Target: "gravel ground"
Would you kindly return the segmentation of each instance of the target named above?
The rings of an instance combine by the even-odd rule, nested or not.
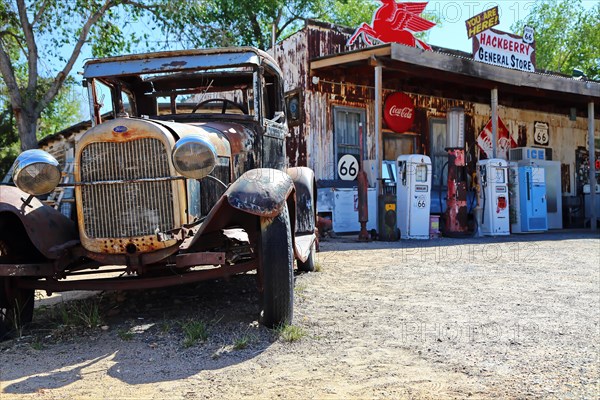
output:
[[[69,398],[162,399],[245,398],[278,399],[515,398],[600,399],[600,238],[597,232],[563,232],[495,238],[359,243],[344,237],[323,241],[319,255],[320,272],[296,275],[295,322],[298,340],[288,341],[283,334],[258,326],[254,275],[248,274],[228,280],[146,292],[106,293],[49,306],[47,299],[41,300],[32,327],[22,338],[0,343],[0,398],[64,399]],[[64,309],[70,316],[92,304],[99,308],[101,321],[93,321],[90,326],[65,324]],[[204,321],[208,337],[191,345],[185,342],[184,328],[189,321]]]

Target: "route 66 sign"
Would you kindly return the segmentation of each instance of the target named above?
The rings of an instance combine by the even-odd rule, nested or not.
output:
[[[338,175],[340,179],[350,181],[355,180],[358,174],[358,165],[359,167],[358,159],[354,156],[350,154],[344,154],[340,159],[338,163]]]
[[[414,207],[421,209],[427,207],[427,201],[425,196],[421,195],[422,196],[415,196]]]
[[[531,44],[535,41],[534,38],[534,31],[533,27],[529,26],[525,26],[524,28],[523,41],[524,43]]]
[[[538,145],[542,145],[546,146],[549,145],[549,127],[548,123],[536,121],[534,124],[534,143]]]

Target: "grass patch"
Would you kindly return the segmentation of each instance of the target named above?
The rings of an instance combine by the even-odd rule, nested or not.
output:
[[[191,320],[186,322],[182,323],[182,327],[184,334],[184,347],[190,347],[199,342],[203,342],[207,340],[208,336],[208,329],[206,324],[203,321]]]
[[[317,272],[321,272],[322,270],[322,264],[316,260],[315,265],[314,271]]]
[[[245,349],[249,346],[252,341],[252,337],[248,335],[243,335],[243,336],[235,338],[233,344],[233,349],[236,350],[241,350]]]
[[[172,327],[170,323],[168,321],[164,321],[159,324],[159,330],[161,334],[167,334],[171,331]]]
[[[38,339],[36,338],[30,345],[32,349],[33,349],[38,351],[43,350],[44,347],[42,342]]]
[[[62,303],[58,311],[61,320],[63,325],[68,327],[83,328],[93,328],[102,325],[102,319],[100,311],[99,300],[95,298],[88,299],[77,301],[73,301]]]
[[[129,341],[133,339],[134,335],[134,333],[129,330],[122,329],[118,331],[117,334],[120,339],[124,341]]]
[[[308,286],[306,283],[301,283],[296,285],[295,284],[294,291],[297,293],[304,293]]]
[[[302,338],[306,336],[306,331],[300,327],[292,325],[283,325],[275,329],[275,331],[278,335],[280,339],[286,342],[293,342],[301,340]]]

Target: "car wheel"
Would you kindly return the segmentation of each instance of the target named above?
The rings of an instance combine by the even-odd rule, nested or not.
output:
[[[310,253],[306,261],[304,262],[297,260],[297,266],[299,271],[306,272],[314,272],[315,270],[315,261],[316,245],[316,241],[312,244],[311,248]]]
[[[260,280],[262,284],[262,304],[261,321],[263,325],[272,328],[291,323],[293,316],[293,287],[294,283],[293,270],[293,264],[294,258],[293,253],[291,227],[287,204],[281,213],[275,218],[260,218],[259,266]]]

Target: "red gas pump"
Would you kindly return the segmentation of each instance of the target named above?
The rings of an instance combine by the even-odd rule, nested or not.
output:
[[[464,108],[454,107],[449,109],[447,113],[446,150],[448,153],[447,195],[446,210],[444,215],[445,225],[443,233],[448,236],[459,235],[465,235],[468,231],[467,183],[467,175],[465,159],[464,140]]]

